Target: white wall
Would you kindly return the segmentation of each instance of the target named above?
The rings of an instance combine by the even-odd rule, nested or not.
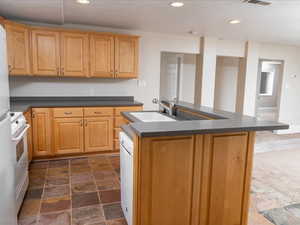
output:
[[[101,31],[113,32],[140,35],[140,47],[139,58],[140,62],[139,67],[139,79],[146,83],[146,86],[138,86],[137,80],[123,80],[101,79],[89,79],[67,78],[27,78],[17,77],[11,78],[10,82],[11,96],[56,96],[60,95],[69,96],[76,96],[80,95],[85,96],[93,95],[97,96],[104,95],[133,95],[138,100],[144,103],[145,109],[155,109],[158,107],[151,102],[154,97],[159,98],[160,70],[160,58],[161,52],[194,53],[199,53],[199,38],[192,36],[184,36],[168,35],[153,33],[104,28],[92,26],[74,25],[67,24],[62,27],[65,27]],[[41,25],[45,24],[37,24]]]
[[[196,66],[196,54],[183,54],[182,59],[182,68],[180,80],[180,89],[179,100],[188,102],[190,103],[194,103],[195,87]]]
[[[215,93],[214,106],[217,109],[235,112],[236,108],[237,87],[239,70],[239,58],[235,57],[231,57],[217,56],[216,71]]]

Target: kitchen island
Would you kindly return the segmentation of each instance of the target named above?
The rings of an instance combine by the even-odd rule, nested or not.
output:
[[[250,188],[255,136],[255,131],[287,129],[288,125],[276,122],[258,121],[255,118],[234,113],[226,112],[178,101],[175,105],[175,114],[172,118],[176,119],[176,115],[199,116],[199,119],[164,122],[144,122],[137,119],[129,112],[124,112],[122,116],[133,122],[128,125],[122,127],[123,131],[132,138],[134,144],[133,159],[133,194],[132,225],[247,225]],[[121,180],[126,178],[121,174]]]

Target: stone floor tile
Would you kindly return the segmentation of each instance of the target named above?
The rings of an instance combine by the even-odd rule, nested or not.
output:
[[[91,168],[88,166],[84,167],[72,167],[71,170],[72,176],[73,174],[84,173],[91,173]]]
[[[117,202],[120,202],[121,201],[121,197],[120,190],[108,190],[106,191],[101,191],[99,192],[100,196],[100,200],[102,204]]]
[[[65,196],[67,197],[54,198],[43,200],[41,206],[41,213],[47,213],[59,211],[67,210],[71,208],[71,204],[70,197],[69,197]]]
[[[88,165],[89,161],[88,163],[88,158],[86,157],[81,157],[83,158],[72,159],[70,160],[71,166],[76,165]]]
[[[105,216],[106,219],[109,220],[117,219],[122,218],[124,217],[121,207],[120,203],[112,203],[114,204],[109,204],[103,205],[103,208]]]
[[[72,174],[71,179],[71,183],[73,184],[80,183],[93,182],[94,180],[92,173],[80,173],[78,174]]]
[[[110,220],[106,222],[107,224],[108,225],[127,225],[127,223],[125,219],[124,218],[122,219]]]
[[[77,208],[86,206],[95,205],[100,203],[99,198],[97,192],[93,192],[89,193],[79,194],[72,195],[72,208]]]
[[[94,176],[96,180],[108,180],[115,179],[116,177],[116,175],[114,171],[112,170],[110,171],[100,171],[94,172]]]
[[[99,191],[110,190],[116,189],[120,189],[120,185],[117,178],[114,179],[100,180],[96,181],[97,186]]]
[[[26,217],[22,219],[19,219],[18,221],[18,225],[37,225],[37,216],[33,216],[29,217]]]
[[[278,209],[273,209],[263,212],[263,215],[270,221],[274,224],[277,225],[299,225],[300,223],[300,218],[295,217],[292,213],[283,208],[276,208]]]
[[[65,185],[69,184],[69,180],[70,180],[69,176],[61,177],[50,176],[46,178],[46,186]]]
[[[63,212],[59,212],[47,214],[41,214],[38,225],[71,225],[70,211],[63,211]]]
[[[105,219],[102,207],[99,205],[92,205],[94,206],[90,206],[78,208],[72,210],[72,224],[75,225],[89,225],[101,224],[103,223],[104,224]]]
[[[47,176],[55,176],[57,177],[62,176],[62,177],[70,175],[69,174],[69,168],[65,167],[66,168],[62,167],[64,168],[49,168],[47,174]]]
[[[91,192],[96,192],[97,190],[96,186],[94,182],[89,182],[85,183],[81,183],[73,184],[71,185],[72,193],[73,194],[79,194]]]
[[[25,199],[22,205],[22,207],[19,214],[19,218],[22,219],[28,217],[33,217],[38,215],[40,208],[41,204],[41,200],[37,199]]]
[[[69,196],[70,194],[70,186],[68,185],[59,185],[57,186],[50,186],[45,188],[44,190],[43,199],[55,198],[60,197]]]
[[[55,161],[50,161],[49,164],[49,168],[62,168],[69,167],[69,160],[53,160]]]
[[[45,168],[43,169],[48,168],[49,164],[49,161],[40,161],[38,162],[32,162],[30,165],[30,169],[38,169],[36,168],[40,169]]]
[[[35,176],[29,176],[29,189],[34,189],[43,188],[46,181],[46,180],[45,176],[37,175]]]
[[[42,197],[43,192],[43,188],[40,188],[36,189],[31,189],[27,190],[27,192],[25,196],[25,199],[41,199]]]

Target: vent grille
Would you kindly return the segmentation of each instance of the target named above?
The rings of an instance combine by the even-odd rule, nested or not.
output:
[[[244,3],[253,4],[265,6],[271,5],[271,2],[270,1],[256,0],[243,0]]]

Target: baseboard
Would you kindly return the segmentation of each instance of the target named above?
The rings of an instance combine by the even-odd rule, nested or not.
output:
[[[290,128],[285,130],[278,130],[274,132],[277,134],[287,134],[300,133],[300,125],[290,125]]]

